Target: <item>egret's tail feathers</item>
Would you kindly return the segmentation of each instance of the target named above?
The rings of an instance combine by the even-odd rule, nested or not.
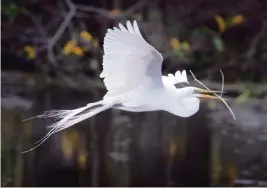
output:
[[[83,107],[71,110],[53,110],[49,112],[46,112],[42,115],[40,115],[33,118],[39,118],[52,117],[56,120],[58,120],[56,122],[49,126],[50,129],[48,133],[41,139],[35,143],[37,145],[32,148],[21,153],[25,153],[33,150],[40,146],[43,143],[53,134],[59,131],[63,130],[76,124],[95,115],[112,107],[112,106],[116,104],[116,102],[112,101],[108,102],[103,100],[98,102],[92,103],[90,103]],[[102,105],[99,107],[97,107],[93,109],[89,109],[98,105]]]
[[[45,118],[54,117],[56,119],[60,119],[60,118],[65,116],[65,115],[71,111],[72,110],[52,110],[50,111],[46,111],[42,114],[35,116],[24,120],[22,121],[26,121],[39,118]]]
[[[86,112],[84,112],[81,114],[74,116],[71,118],[63,125],[53,132],[54,133],[58,132],[59,131],[63,130],[72,126],[93,116],[94,116],[101,112],[109,109],[116,104],[114,103],[110,103],[105,105],[104,105],[100,107],[96,108],[92,110],[90,110]],[[50,125],[52,126],[48,126],[53,129],[54,127],[54,125]]]

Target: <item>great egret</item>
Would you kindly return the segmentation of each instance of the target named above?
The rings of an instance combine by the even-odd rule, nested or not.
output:
[[[31,149],[24,152],[23,153],[33,150],[44,142],[48,137],[57,132],[72,126],[101,112],[113,108],[133,112],[158,111],[165,111],[181,117],[189,117],[196,113],[199,109],[200,97],[214,99],[218,98],[209,94],[216,94],[216,91],[207,90],[194,87],[185,87],[177,89],[174,84],[181,83],[188,83],[185,71],[177,71],[175,75],[162,76],[161,72],[163,57],[159,52],[144,40],[135,20],[132,25],[128,20],[125,27],[120,23],[118,28],[108,29],[104,39],[103,71],[100,75],[104,82],[105,86],[108,91],[101,101],[90,103],[83,107],[70,110],[54,110],[38,116],[39,118],[50,117],[56,118],[58,121],[49,126],[50,130],[45,137],[38,141],[36,146]]]

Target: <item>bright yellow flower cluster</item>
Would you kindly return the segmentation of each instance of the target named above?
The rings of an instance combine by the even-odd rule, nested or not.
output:
[[[67,42],[63,49],[63,53],[66,55],[68,55],[72,53],[78,56],[83,56],[84,54],[84,52],[82,48],[78,46],[77,45],[76,41],[72,40],[71,40]]]
[[[172,38],[170,41],[170,43],[171,47],[175,50],[182,50],[186,51],[190,49],[190,44],[188,42],[184,41],[185,42],[181,42],[176,38]]]
[[[84,56],[84,52],[89,50],[90,49],[86,46],[78,46],[76,41],[74,40],[69,40],[66,44],[63,49],[63,53],[66,55],[73,54],[79,56]],[[98,40],[92,37],[92,36],[89,32],[85,31],[81,31],[83,32],[80,32],[80,37],[83,41],[90,42],[95,48],[98,47]]]
[[[36,56],[36,51],[34,47],[32,46],[26,45],[25,47],[24,45],[24,50],[26,53],[28,58],[30,59],[34,59]]]
[[[225,31],[227,29],[233,26],[238,25],[244,22],[245,20],[244,16],[242,15],[237,15],[229,19],[229,21],[225,21],[220,15],[215,15],[215,19],[217,23],[219,30],[221,33]]]

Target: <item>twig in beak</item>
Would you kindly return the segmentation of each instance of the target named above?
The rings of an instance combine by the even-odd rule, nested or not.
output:
[[[220,96],[215,93],[213,94],[218,97],[226,106],[232,115],[235,120],[236,120],[235,114],[233,112],[229,106],[221,96]],[[195,81],[197,81],[197,82],[208,90],[210,90],[210,89],[197,79],[194,74],[193,74],[191,70],[189,70]]]

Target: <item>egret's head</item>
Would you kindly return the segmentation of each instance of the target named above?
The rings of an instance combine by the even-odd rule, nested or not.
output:
[[[224,103],[231,113],[234,119],[236,119],[235,115],[229,106],[221,96],[216,93],[226,93],[219,91],[202,89],[194,87],[183,87],[185,88],[178,89],[177,88],[176,93],[179,97],[180,101],[183,101],[183,103],[187,104],[187,109],[188,109],[192,110],[190,112],[192,113],[188,113],[183,116],[186,116],[187,114],[187,117],[191,115],[198,110],[199,102],[200,101],[199,98],[218,99],[219,99]]]

